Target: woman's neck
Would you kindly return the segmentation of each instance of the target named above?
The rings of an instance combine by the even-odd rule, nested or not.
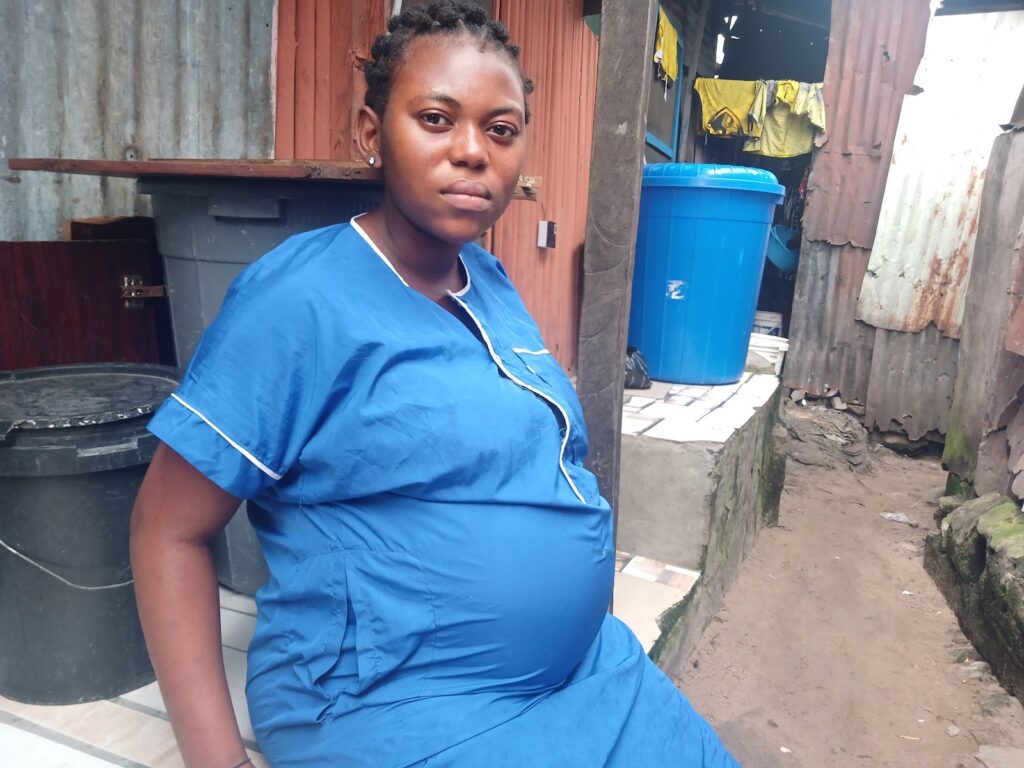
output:
[[[463,279],[460,273],[458,261],[460,246],[439,240],[413,224],[386,198],[381,206],[359,219],[360,224],[386,256],[403,279],[412,287],[434,300],[443,299],[449,290],[457,291],[463,287]]]

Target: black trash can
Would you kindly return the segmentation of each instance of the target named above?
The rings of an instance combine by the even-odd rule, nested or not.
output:
[[[152,682],[154,677],[139,623],[130,568],[128,537],[130,510],[158,440],[144,429],[151,414],[178,385],[176,369],[153,365],[107,364],[52,367],[0,373],[0,694],[23,703],[70,704],[112,697]]]

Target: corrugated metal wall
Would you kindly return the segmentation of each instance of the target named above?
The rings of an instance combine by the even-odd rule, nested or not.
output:
[[[598,40],[583,21],[582,0],[548,0],[542,13],[530,0],[501,0],[496,3],[496,16],[509,27],[512,40],[522,45],[522,65],[537,87],[531,99],[532,119],[527,131],[529,143],[527,173],[544,177],[538,203],[514,202],[494,229],[493,250],[506,267],[543,332],[548,347],[563,365],[573,370],[576,360],[579,314],[581,261],[585,226],[596,85]],[[536,247],[537,223],[544,218],[558,224],[557,245],[553,250]]]
[[[866,403],[876,329],[854,320],[860,284],[870,252],[852,245],[832,245],[826,241],[804,241],[801,247],[798,274],[795,287],[790,336],[790,348],[785,361],[784,382],[789,388],[805,390],[813,395],[821,395],[838,389],[847,400]]]
[[[924,58],[914,82],[924,90],[904,100],[876,235],[858,306],[858,318],[874,326],[895,331],[918,332],[933,322],[945,336],[959,338],[968,276],[975,242],[984,177],[992,141],[1013,109],[1020,83],[1006,74],[1022,68],[1021,46],[1024,41],[1024,10],[1018,12],[935,17],[930,24]]]
[[[965,373],[957,379],[943,459],[951,472],[975,483],[979,494],[999,487],[998,477],[1006,479],[1019,468],[1008,464],[1010,457],[1006,428],[1013,419],[1024,388],[1024,357],[1005,350],[1005,340],[1014,307],[1020,301],[1024,278],[1024,131],[1014,130],[999,135],[993,143],[981,204],[978,231],[971,277],[968,285],[962,334],[961,368]],[[1014,425],[1014,438],[1020,438],[1019,423]]]
[[[959,336],[987,157],[999,124],[1011,110],[1018,83],[1006,84],[1005,73],[1019,69],[1019,22],[1006,14],[931,20],[926,0],[889,4],[868,0],[835,0],[824,94],[832,132],[813,158],[785,383],[818,395],[837,388],[846,400],[858,400],[866,406],[865,425],[885,430],[904,430],[912,440],[947,432],[960,353]],[[926,32],[929,40],[925,66],[915,74],[924,53]]]
[[[814,154],[804,217],[804,234],[796,285],[790,347],[783,380],[787,386],[819,395],[837,388],[847,400],[868,403],[876,329],[855,320],[856,306],[878,220],[903,96],[912,91],[914,75],[923,53],[929,15],[928,0],[906,0],[897,4],[878,0],[833,0],[827,65],[824,80],[824,94],[829,131]]]
[[[140,3],[129,0],[9,0],[0,6],[0,157],[25,156],[120,159],[131,157],[269,157],[273,142],[271,75],[273,0],[182,0]],[[0,239],[54,239],[65,219],[77,217],[148,212],[148,199],[134,195],[134,181],[38,173],[9,174],[4,166],[0,174]]]
[[[360,67],[368,58],[374,38],[384,32],[391,5],[390,0],[366,0],[362,2],[337,2],[333,0],[278,0],[275,157],[281,159],[326,159],[349,160],[355,158],[352,136],[356,115],[365,95],[366,85]]]
[[[803,222],[806,240],[823,240],[839,246],[848,243],[867,249],[872,246],[893,148],[893,141],[904,96],[913,89],[914,77],[923,53],[929,14],[928,0],[833,0],[827,62],[823,90],[829,132],[818,140],[820,146],[814,157]]]

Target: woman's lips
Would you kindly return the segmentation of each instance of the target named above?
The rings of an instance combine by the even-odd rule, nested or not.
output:
[[[440,194],[454,207],[460,210],[476,212],[481,212],[489,209],[492,205],[490,190],[483,183],[464,180],[458,180],[442,189]]]

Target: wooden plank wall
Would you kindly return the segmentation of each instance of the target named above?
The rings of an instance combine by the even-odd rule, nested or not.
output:
[[[386,0],[279,0],[277,23],[276,104],[275,157],[279,159],[354,159],[352,131],[356,114],[365,94],[365,83],[359,66],[366,60],[375,37],[384,31],[390,5]]]

